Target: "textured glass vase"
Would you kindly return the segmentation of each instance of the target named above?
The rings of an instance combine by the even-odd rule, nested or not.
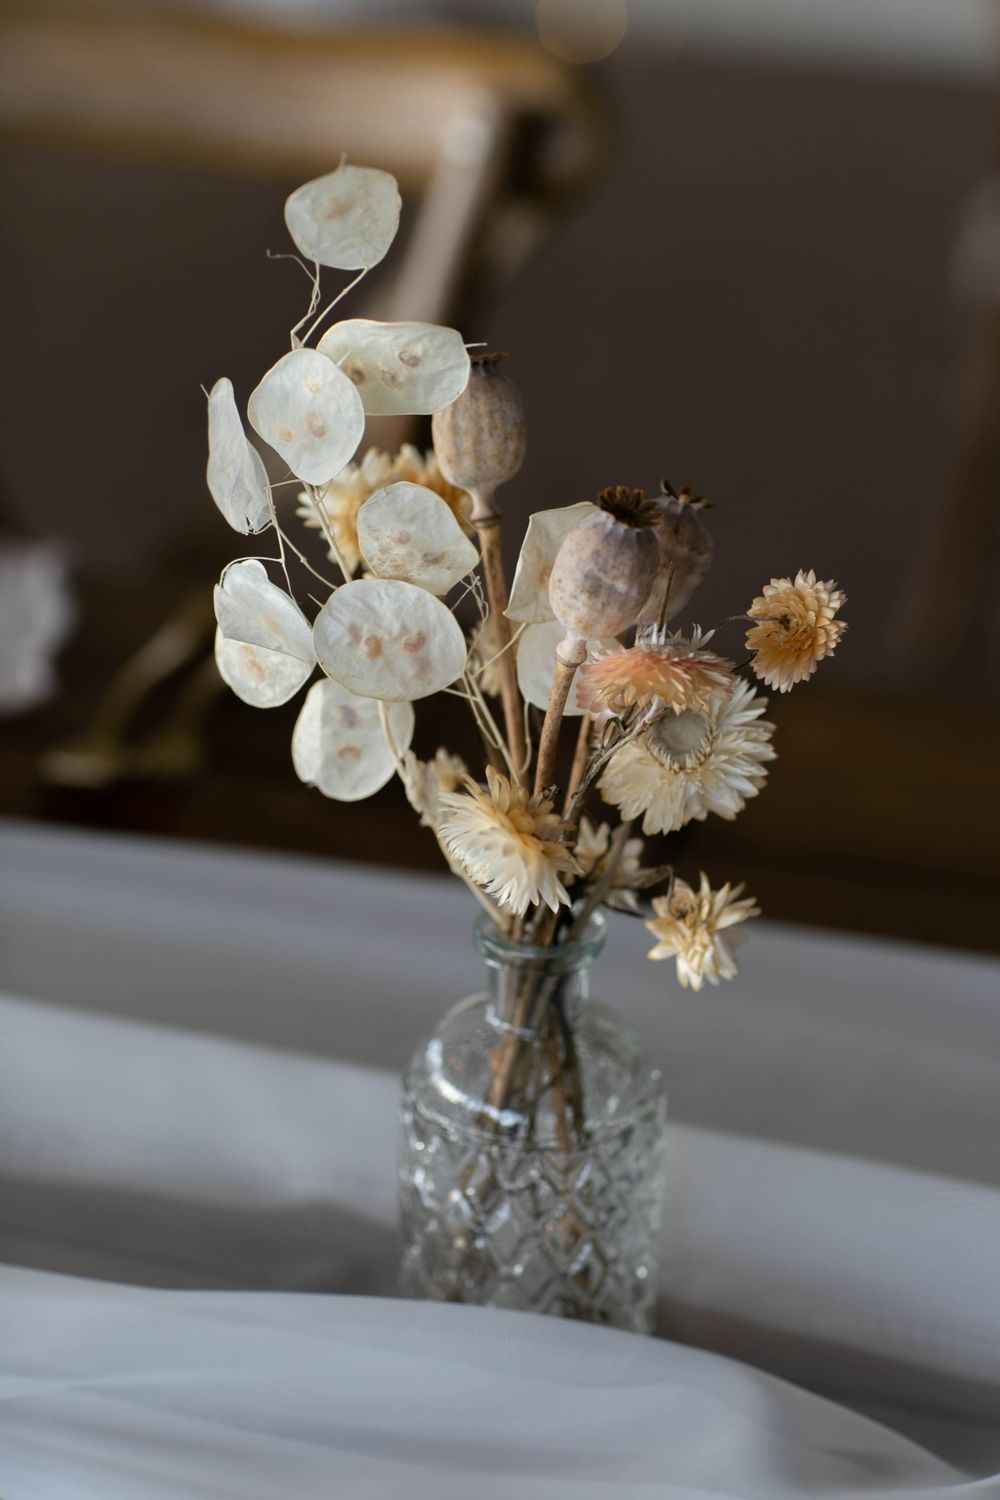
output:
[[[476,944],[487,964],[488,988],[452,1008],[413,1058],[405,1078],[401,1114],[402,1291],[408,1296],[526,1309],[649,1332],[655,1296],[654,1250],[663,1190],[663,1143],[666,1103],[661,1081],[638,1037],[611,1010],[588,998],[588,969],[603,947],[604,923],[595,917],[583,938],[561,946],[533,948],[503,940],[487,917],[476,928]]]

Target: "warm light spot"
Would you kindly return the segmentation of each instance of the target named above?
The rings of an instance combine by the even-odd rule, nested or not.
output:
[[[575,64],[593,63],[609,57],[615,52],[625,37],[628,27],[626,0],[537,0],[536,21],[540,41],[547,50],[562,61]]]

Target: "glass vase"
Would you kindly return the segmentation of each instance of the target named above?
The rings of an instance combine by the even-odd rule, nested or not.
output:
[[[594,916],[582,938],[553,947],[531,947],[503,939],[489,918],[481,919],[474,937],[487,969],[487,989],[453,1006],[413,1058],[404,1080],[401,1114],[400,1192],[403,1241],[401,1288],[407,1296],[525,1309],[649,1332],[655,1302],[655,1242],[661,1208],[666,1101],[661,1080],[638,1036],[609,1009],[588,997],[588,971],[604,945],[604,920]]]

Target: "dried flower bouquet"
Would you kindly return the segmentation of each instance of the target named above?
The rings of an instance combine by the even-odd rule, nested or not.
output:
[[[366,799],[397,774],[412,806],[500,932],[512,940],[546,948],[580,932],[600,904],[642,917],[655,940],[649,957],[675,960],[678,979],[695,990],[736,975],[733,929],[758,913],[740,887],[682,880],[669,866],[645,867],[642,835],[666,834],[712,814],[730,820],[762,789],[775,752],[758,681],[782,693],[807,678],[839,642],[844,593],[810,571],[771,580],[748,607],[743,668],[720,648],[717,632],[673,626],[710,566],[713,548],[702,501],[665,484],[655,498],[621,484],[603,489],[594,499],[532,514],[508,595],[501,556],[499,490],[518,473],[526,447],[521,397],[498,356],[471,354],[458,331],[432,325],[351,319],[324,325],[342,297],[389,250],[401,212],[396,183],[388,173],[342,163],[336,171],[295,191],[286,204],[286,223],[313,285],[307,313],[291,332],[291,348],[267,371],[248,400],[249,424],[287,466],[289,477],[273,483],[244,430],[229,380],[220,378],[209,395],[209,489],[226,520],[243,535],[274,531],[277,556],[240,558],[225,568],[215,592],[218,670],[241,700],[264,709],[288,702],[314,675],[292,735],[292,760],[299,778],[339,801]],[[484,765],[474,774],[446,748],[425,763],[411,752],[416,704],[441,691],[463,699],[481,737]],[[368,415],[432,415],[434,452],[358,453]],[[295,485],[299,519],[322,533],[334,578],[289,537],[274,492]],[[320,267],[359,273],[320,310]],[[287,565],[290,552],[313,576],[307,601],[294,598]],[[509,1086],[512,1057],[495,1058],[495,1098]],[[576,725],[573,756],[568,742],[567,719]]]

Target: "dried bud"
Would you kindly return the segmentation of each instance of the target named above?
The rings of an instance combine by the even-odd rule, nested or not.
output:
[[[496,487],[513,477],[521,467],[525,451],[525,423],[522,399],[516,386],[500,368],[501,354],[474,357],[467,387],[455,401],[434,415],[432,425],[434,447],[441,472],[450,483],[468,491],[473,499],[473,522],[494,514],[493,495]]]
[[[598,510],[577,523],[561,544],[549,579],[549,598],[554,613],[568,633],[559,654],[568,666],[588,639],[613,637],[635,624],[642,603],[648,598],[660,560],[656,528],[660,512],[658,504],[645,498],[643,491],[620,486],[602,491],[597,500]]]
[[[670,591],[665,620],[672,620],[686,604],[710,568],[715,544],[702,516],[709,503],[702,497],[693,498],[688,487],[676,492],[666,479],[661,486],[663,498],[656,502],[659,513],[657,529],[660,551],[659,567],[649,596],[638,617],[639,623],[655,623],[658,619],[669,575]]]

